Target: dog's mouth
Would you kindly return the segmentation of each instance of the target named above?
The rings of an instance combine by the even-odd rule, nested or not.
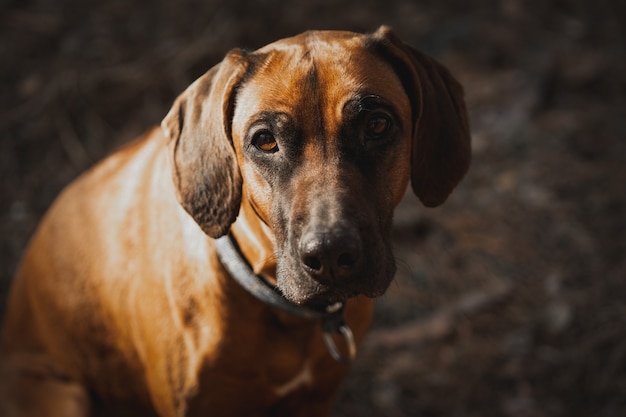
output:
[[[391,265],[391,267],[373,274],[357,273],[350,279],[327,284],[322,284],[303,271],[295,276],[279,267],[277,281],[277,286],[283,297],[294,304],[322,311],[337,303],[344,303],[349,299],[360,295],[375,298],[383,295],[391,282],[395,271],[395,265]]]
[[[344,304],[349,299],[360,294],[355,291],[335,291],[328,289],[320,292],[300,293],[296,294],[292,292],[281,291],[282,295],[289,301],[297,305],[313,309],[318,311],[325,312],[331,307],[339,303]]]
[[[345,304],[350,299],[360,295],[363,295],[370,298],[376,298],[383,295],[385,291],[371,292],[365,293],[357,291],[340,291],[340,292],[329,290],[329,291],[302,297],[293,300],[283,294],[283,296],[293,303],[297,305],[313,309],[322,312],[326,312],[330,310],[338,304]]]

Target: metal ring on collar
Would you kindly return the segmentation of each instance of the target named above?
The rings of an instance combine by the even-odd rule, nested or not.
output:
[[[338,327],[336,332],[324,331],[323,336],[324,341],[330,355],[337,361],[341,363],[349,363],[356,357],[356,345],[352,331],[346,324],[343,324]],[[332,336],[333,333],[340,334],[343,336],[347,350],[347,356],[344,356],[339,350]]]

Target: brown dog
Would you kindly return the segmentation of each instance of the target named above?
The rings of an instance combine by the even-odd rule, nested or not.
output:
[[[373,297],[384,294],[396,270],[389,243],[392,214],[411,179],[413,189],[427,207],[441,204],[467,171],[470,158],[470,143],[462,88],[439,63],[400,42],[386,27],[366,35],[343,32],[308,32],[249,53],[236,50],[195,82],[176,101],[160,127],[104,160],[69,186],[50,209],[32,239],[18,271],[9,302],[2,342],[3,384],[0,411],[1,416],[296,416],[327,416],[334,393],[348,367],[328,354],[348,355],[341,337],[324,344],[320,321],[300,317],[260,301],[253,284],[249,291],[232,277],[243,264],[218,255],[214,239],[229,232],[253,271],[277,287],[285,304],[296,312],[317,311],[325,325],[342,333],[348,346],[361,340],[369,324]],[[348,326],[340,325],[342,311]]]

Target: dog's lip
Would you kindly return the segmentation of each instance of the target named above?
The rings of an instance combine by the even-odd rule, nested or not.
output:
[[[291,285],[287,281],[279,282],[277,288],[287,300],[296,305],[323,311],[329,306],[338,303],[344,303],[351,298],[362,295],[371,298],[376,298],[384,295],[393,277],[385,284],[379,282],[378,285],[367,286],[363,285],[348,285],[344,286],[330,285],[324,285],[316,282],[314,285]],[[306,281],[311,284],[311,278]]]
[[[291,302],[297,305],[313,309],[324,312],[330,307],[339,303],[345,304],[347,300],[359,294],[359,292],[330,289],[324,289],[317,292],[312,292],[290,296],[286,294],[284,296]]]
[[[317,298],[305,301],[300,305],[320,311],[325,312],[331,307],[339,303],[344,304],[346,300],[345,298],[327,298],[329,299],[315,297]]]

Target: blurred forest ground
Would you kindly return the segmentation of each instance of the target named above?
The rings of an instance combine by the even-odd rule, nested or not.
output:
[[[0,4],[0,278],[0,312],[17,262],[34,226],[62,187],[93,163],[150,126],[159,123],[176,95],[233,47],[254,48],[307,29],[343,29],[372,32],[379,24],[390,24],[405,41],[439,58],[465,86],[472,126],[474,159],[471,172],[444,207],[424,210],[409,193],[398,210],[394,233],[399,270],[396,282],[379,302],[375,325],[339,397],[334,416],[513,416],[626,416],[626,3],[620,0],[563,0],[548,2],[514,0],[378,1],[335,0],[280,2],[276,0],[222,1],[146,1],[10,0]]]

